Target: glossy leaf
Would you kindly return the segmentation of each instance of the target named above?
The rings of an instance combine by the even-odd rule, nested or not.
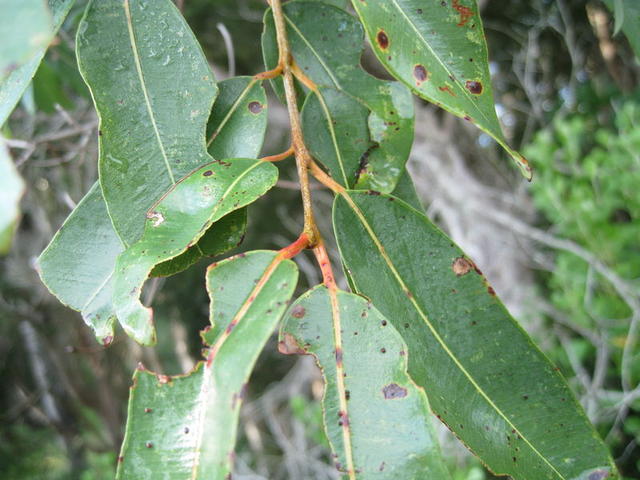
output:
[[[198,167],[212,161],[206,150],[205,129],[217,89],[212,73],[199,45],[185,21],[171,0],[156,0],[150,3],[146,0],[91,1],[78,30],[77,51],[80,70],[92,93],[100,119],[100,183],[115,229],[126,244],[136,241],[143,232],[146,211],[177,181]]]
[[[519,480],[565,479],[574,480],[614,478],[615,470],[606,448],[600,440],[562,377],[509,314],[473,262],[423,215],[394,197],[356,192],[349,192],[337,198],[334,207],[334,223],[339,247],[350,275],[358,291],[367,296],[401,333],[409,348],[409,374],[428,394],[432,408],[443,422],[497,474],[508,474]]]
[[[112,292],[112,277],[117,257],[124,248],[113,228],[99,185],[96,184],[66,220],[61,230],[52,240],[39,259],[39,271],[44,284],[66,305],[81,312],[84,320],[94,331],[100,343],[109,343],[113,338],[113,324],[115,313],[111,300]],[[246,231],[246,209],[240,209],[222,218],[206,232],[198,242],[178,257],[157,265],[152,272],[152,276],[166,276],[175,274],[189,267],[202,257],[219,255],[238,245]],[[210,144],[223,158],[231,157],[236,153],[242,152],[249,156],[258,156],[263,141],[257,134],[247,137],[244,130],[233,127],[228,123],[226,128],[224,145],[218,145],[222,137],[218,137]],[[225,97],[225,86],[221,86],[222,93],[217,100],[214,112],[230,111],[223,101]],[[220,119],[212,113],[209,123],[210,128],[214,129]],[[100,251],[100,261],[95,261],[95,251]],[[95,231],[98,235],[87,235],[86,231]],[[262,98],[256,93],[257,99]]]
[[[47,14],[49,26],[48,35],[45,42],[39,43],[39,47],[31,50],[31,55],[24,59],[21,65],[9,72],[0,73],[0,127],[4,124],[28,86],[43,58],[52,36],[56,34],[62,24],[75,0],[48,0],[47,4],[50,10]],[[31,31],[31,25],[24,25],[30,23],[30,18],[25,18],[23,22],[16,23],[12,13],[12,21],[1,21],[2,26],[16,32]],[[2,6],[3,10],[13,8],[13,4],[20,4],[20,9],[29,4],[33,4],[35,0],[8,0],[12,6]],[[9,36],[2,30],[0,37],[6,45],[10,45],[13,40],[25,38],[21,35],[17,36]],[[44,8],[43,0],[36,2]],[[35,24],[41,23],[41,20],[37,21],[33,20]],[[4,68],[0,68],[0,72],[4,72]]]
[[[364,32],[359,20],[338,8],[323,2],[295,1],[286,3],[283,7],[287,23],[289,40],[293,57],[299,69],[317,85],[318,89],[310,94],[302,109],[302,121],[306,142],[312,154],[327,167],[334,178],[344,186],[391,192],[401,175],[413,142],[413,103],[409,91],[399,83],[380,80],[366,73],[360,65],[364,43]],[[275,39],[275,29],[272,16],[268,13],[265,19],[265,31],[263,35],[263,48],[267,68],[275,67],[278,57]]]
[[[242,241],[246,232],[247,220],[247,210],[245,208],[232,212],[214,223],[201,237],[196,244],[190,247],[182,254],[168,261],[161,263],[154,267],[150,275],[153,277],[163,277],[170,276],[185,270],[202,258],[220,255],[238,246]]]
[[[266,131],[268,117],[267,100],[265,91],[261,83],[254,81],[252,77],[235,77],[223,81],[218,84],[219,94],[213,107],[207,129],[207,144],[210,155],[217,159],[234,158],[255,158],[260,154]]]
[[[391,74],[411,88],[415,94],[438,105],[451,112],[472,122],[495,139],[510,154],[526,177],[531,179],[531,169],[523,156],[508,146],[504,137],[495,111],[488,60],[487,47],[476,0],[455,0],[443,2],[439,0],[360,0],[351,2],[364,25],[371,44],[378,58]]]
[[[115,312],[112,305],[113,279],[116,258],[124,249],[122,242],[115,232],[109,218],[99,185],[96,183],[74,209],[38,259],[38,270],[42,281],[47,287],[64,305],[81,312],[84,321],[91,327],[99,342],[108,345],[113,339],[113,325],[115,318]]]
[[[431,423],[428,401],[425,393],[412,382],[407,373],[406,345],[399,334],[381,313],[362,297],[342,291],[332,292],[324,286],[318,286],[300,297],[287,312],[280,333],[280,349],[285,353],[314,354],[321,368],[325,382],[323,402],[325,428],[334,452],[338,469],[359,479],[428,479],[439,480],[450,478],[442,460],[436,435]]]
[[[0,245],[0,256],[8,253],[12,243],[13,236],[17,226],[20,216],[19,203],[24,191],[24,183],[21,177],[17,171],[2,138],[0,136]]]
[[[113,301],[119,321],[127,333],[141,344],[155,344],[155,330],[153,326],[151,310],[140,303],[140,297],[143,284],[155,266],[180,255],[197,242],[211,225],[225,215],[254,201],[274,185],[279,171],[272,164],[248,159],[235,159],[228,161],[217,161],[198,169],[175,185],[158,203],[148,211],[143,236],[118,257],[115,271]]]
[[[201,363],[187,376],[172,377],[157,376],[143,369],[136,371],[129,404],[127,427],[117,474],[118,479],[155,479],[160,478],[221,480],[230,478],[240,407],[247,388],[247,381],[260,352],[269,338],[286,307],[296,286],[298,273],[295,264],[289,260],[279,261],[277,252],[255,251],[228,259],[210,267],[207,276],[207,287],[211,300],[211,318],[214,328],[208,332],[213,343],[205,363]]]

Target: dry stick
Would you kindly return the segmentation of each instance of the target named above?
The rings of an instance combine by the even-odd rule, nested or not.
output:
[[[282,67],[282,71],[285,94],[291,127],[292,143],[295,152],[296,164],[300,182],[304,216],[304,225],[303,230],[307,235],[310,241],[310,246],[313,247],[321,239],[314,219],[311,200],[311,194],[309,184],[308,169],[311,161],[311,157],[304,142],[299,111],[297,103],[291,64],[292,59],[287,38],[286,27],[281,0],[271,0],[272,10],[276,29],[279,52],[279,63]]]

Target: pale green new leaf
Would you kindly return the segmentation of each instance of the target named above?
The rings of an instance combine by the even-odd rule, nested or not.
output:
[[[100,150],[99,167],[101,188],[116,231],[126,244],[136,241],[143,232],[146,211],[178,180],[213,159],[207,153],[205,142],[205,129],[217,91],[217,86],[200,46],[180,13],[171,0],[100,0],[90,2],[79,28],[77,38],[77,52],[80,70],[92,93],[100,121]]]
[[[399,83],[380,80],[365,72],[360,64],[364,43],[364,31],[359,21],[344,11],[326,3],[294,0],[283,5],[292,56],[300,70],[318,86],[317,90],[310,93],[302,110],[302,120],[306,143],[314,157],[325,165],[334,179],[347,187],[391,192],[401,175],[413,142],[413,104],[409,90]],[[267,12],[262,42],[266,68],[275,68],[278,58],[275,30],[272,14]]]
[[[454,0],[450,1],[430,0],[358,0],[351,2],[364,25],[374,51],[381,62],[393,76],[408,85],[415,94],[438,105],[451,112],[472,122],[495,139],[512,157],[526,177],[530,180],[532,172],[525,158],[507,144],[495,111],[488,60],[487,47],[476,0]]]
[[[117,475],[118,479],[154,480],[163,478],[175,480],[222,480],[230,478],[240,407],[247,390],[248,379],[260,352],[269,338],[286,307],[296,286],[298,273],[294,262],[287,260],[280,262],[277,252],[255,251],[228,259],[210,267],[207,276],[207,287],[211,301],[211,321],[215,328],[206,333],[212,344],[206,362],[201,363],[187,376],[172,377],[158,376],[143,369],[136,371],[129,401],[127,428],[121,452]]]
[[[335,454],[337,467],[341,472],[352,473],[356,479],[424,479],[441,480],[451,478],[442,460],[436,434],[431,424],[428,401],[425,393],[412,382],[407,373],[407,347],[397,331],[380,312],[362,297],[342,291],[332,292],[324,286],[318,286],[300,297],[287,312],[280,333],[280,350],[284,353],[314,354],[321,368],[325,382],[323,405],[325,429]]]
[[[3,40],[0,57],[0,127],[4,124],[28,86],[44,56],[50,41],[59,29],[73,4],[74,0],[15,0],[0,0],[0,12],[10,12],[11,21],[0,21],[0,36]],[[9,70],[2,66],[7,58],[8,63],[15,62]],[[30,34],[32,39],[35,33],[35,41],[31,43],[24,38]],[[19,11],[20,15],[16,18],[12,12]],[[25,15],[33,9],[33,14]],[[40,36],[46,30],[45,37]],[[40,31],[40,35],[35,32]]]
[[[0,137],[0,255],[7,254],[11,246],[14,233],[20,217],[19,203],[24,191],[24,183],[16,169],[2,137]]]
[[[563,378],[509,314],[473,262],[422,214],[394,197],[351,191],[337,197],[334,206],[334,225],[341,254],[357,291],[370,299],[401,333],[409,348],[409,373],[414,381],[426,390],[432,408],[442,421],[497,474],[510,475],[517,480],[596,480],[617,478],[611,458]]]
[[[180,255],[197,242],[212,224],[229,213],[253,202],[273,186],[277,180],[278,170],[274,165],[256,160],[242,159],[233,159],[229,161],[216,161],[197,170],[177,183],[160,201],[147,212],[144,230],[141,239],[129,247],[117,258],[114,279],[113,301],[118,319],[126,332],[141,344],[155,344],[155,330],[153,326],[151,309],[143,306],[139,301],[143,284],[155,266]]]

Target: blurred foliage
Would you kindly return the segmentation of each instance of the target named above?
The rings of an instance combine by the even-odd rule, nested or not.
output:
[[[637,280],[640,276],[640,198],[640,97],[636,96],[610,99],[610,103],[587,114],[558,115],[548,128],[538,133],[524,153],[536,161],[536,180],[530,187],[535,206],[544,216],[554,235],[571,240],[594,254],[622,278]],[[632,313],[630,307],[607,280],[594,271],[588,263],[571,252],[560,250],[555,253],[554,269],[544,276],[543,287],[552,305],[575,324],[590,330],[604,330],[612,360],[607,376],[607,388],[619,390],[623,351],[629,341],[628,328]],[[629,437],[620,434],[615,440],[616,446],[624,448],[633,438],[640,439],[640,402],[636,401],[623,428]],[[582,364],[593,365],[597,347],[579,336],[570,343]],[[634,385],[640,380],[640,348],[632,350],[629,364],[629,382]],[[562,345],[549,353],[565,372],[571,372],[572,366]],[[613,423],[609,421],[600,423],[601,434],[606,435]],[[640,471],[640,461],[634,467]]]

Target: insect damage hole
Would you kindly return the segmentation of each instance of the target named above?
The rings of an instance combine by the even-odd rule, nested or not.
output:
[[[147,216],[147,219],[153,220],[153,224],[152,222],[153,227],[157,227],[162,224],[165,220],[164,216],[159,212],[154,212],[156,211],[152,212],[148,212],[146,216]]]

